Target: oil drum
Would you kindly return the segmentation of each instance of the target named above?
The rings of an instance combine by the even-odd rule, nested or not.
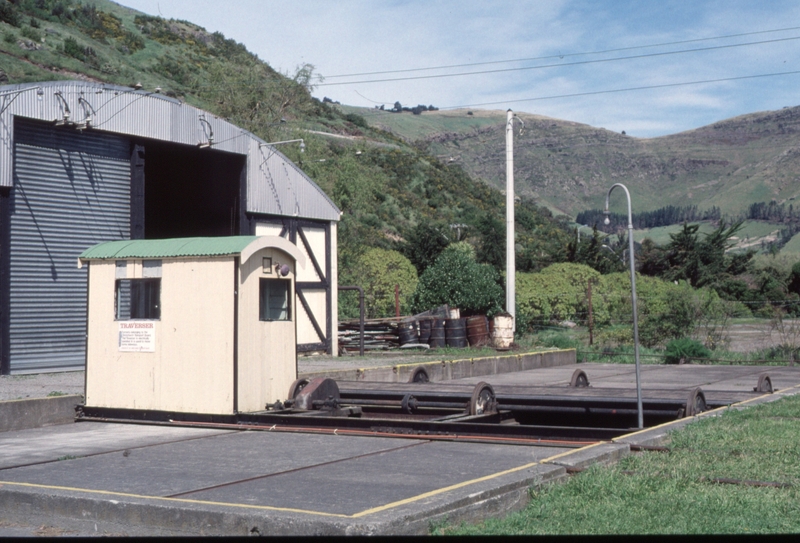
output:
[[[488,319],[483,315],[479,315],[466,318],[467,337],[470,347],[478,347],[487,345],[489,342],[489,336]]]
[[[445,331],[444,326],[445,320],[436,318],[431,321],[431,329],[428,343],[431,348],[440,348],[445,346]]]
[[[418,342],[418,336],[416,323],[413,319],[408,321],[399,322],[398,331],[400,346]]]
[[[447,346],[452,347],[462,348],[467,346],[466,330],[465,325],[465,319],[457,318],[445,320],[445,333]]]
[[[432,319],[423,319],[418,321],[419,333],[419,343],[428,343],[431,335],[431,329]]]

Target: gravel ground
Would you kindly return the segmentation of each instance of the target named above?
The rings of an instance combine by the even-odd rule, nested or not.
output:
[[[73,372],[51,373],[0,376],[0,401],[47,397],[48,395],[83,394],[84,390],[84,371],[75,371]]]
[[[447,359],[451,360],[496,355],[493,349],[470,349],[462,351],[436,352],[425,351],[417,352],[409,351],[399,352],[395,351],[369,354],[363,357],[355,356],[329,357],[331,356],[301,356],[298,361],[300,374],[330,370],[377,367],[409,363]],[[0,376],[0,401],[47,397],[48,395],[83,394],[85,374],[82,370],[72,372],[49,373]]]

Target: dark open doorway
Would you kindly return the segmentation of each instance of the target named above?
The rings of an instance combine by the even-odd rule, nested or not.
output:
[[[182,145],[150,141],[145,143],[144,172],[144,238],[149,239],[159,239],[180,237],[240,235],[241,193],[240,188],[246,165],[246,156]]]

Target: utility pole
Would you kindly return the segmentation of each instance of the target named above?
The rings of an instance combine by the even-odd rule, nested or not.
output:
[[[523,121],[514,115],[510,108],[507,112],[506,135],[506,312],[512,316],[512,330],[516,332],[515,305],[515,234],[514,201],[513,154],[513,123],[515,119],[524,125]]]
[[[588,318],[589,340],[589,346],[593,346],[593,320],[592,297],[592,280],[591,277],[588,281],[587,291],[588,305]]]

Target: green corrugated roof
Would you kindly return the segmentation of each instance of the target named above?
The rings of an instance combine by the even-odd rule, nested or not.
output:
[[[83,259],[128,259],[132,258],[151,259],[177,257],[208,256],[218,256],[238,254],[259,236],[232,236],[230,237],[207,237],[152,240],[126,240],[107,242],[96,245],[85,250],[78,258]]]

